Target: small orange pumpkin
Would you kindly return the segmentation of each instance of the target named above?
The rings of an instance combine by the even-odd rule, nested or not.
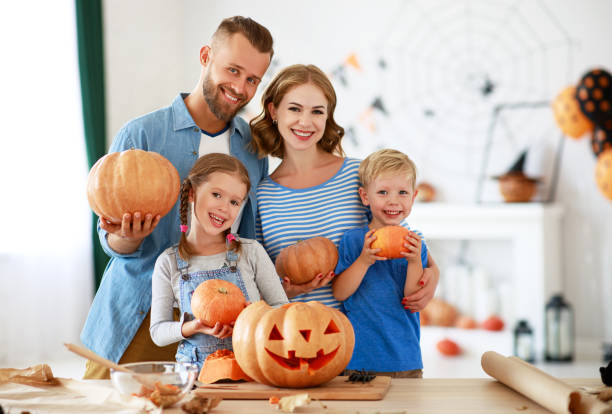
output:
[[[477,322],[471,317],[465,315],[461,315],[457,320],[455,326],[462,329],[476,329],[477,327]]]
[[[344,370],[351,358],[355,342],[354,331],[348,318],[339,311],[315,301],[290,303],[279,308],[272,308],[263,301],[259,301],[250,305],[242,311],[235,323],[232,338],[232,343],[237,362],[246,374],[256,381],[267,385],[296,388],[317,386],[331,380]]]
[[[461,349],[457,343],[447,338],[437,341],[436,347],[440,353],[446,356],[456,356],[461,353]]]
[[[429,325],[442,326],[453,326],[457,318],[458,313],[455,307],[441,299],[433,298],[421,312],[423,314],[423,318]]]
[[[320,236],[300,241],[295,244],[283,248],[277,257],[275,263],[276,271],[281,278],[288,277],[292,283],[299,284],[310,282],[318,273],[326,275],[336,267],[338,260],[338,252],[334,243],[330,240]]]
[[[504,322],[503,321],[500,317],[496,315],[492,315],[482,322],[482,328],[486,330],[493,331],[499,331],[503,330],[504,326]]]
[[[87,195],[90,206],[97,215],[109,220],[115,224],[121,223],[123,213],[129,213],[140,212],[144,214],[150,213],[154,216],[158,215],[163,216],[169,212],[176,202],[180,188],[180,179],[178,171],[167,159],[158,153],[135,149],[106,154],[96,162],[89,172],[87,186]]]
[[[217,279],[211,279],[200,283],[193,293],[191,300],[191,307],[193,315],[202,321],[207,326],[213,326],[218,322],[222,324],[229,324],[235,321],[239,313],[246,307],[246,299],[240,288],[228,281]]]
[[[396,258],[402,258],[401,252],[407,252],[406,248],[402,245],[405,243],[405,236],[409,235],[409,230],[401,226],[386,226],[376,230],[373,234],[376,238],[371,245],[371,249],[382,249],[376,254],[379,256],[393,259]]]
[[[227,379],[235,381],[243,380],[246,381],[253,381],[249,376],[245,374],[236,361],[233,351],[226,349],[220,349],[208,355],[205,360],[201,371],[198,378],[199,381],[205,383],[210,384],[220,380],[225,380]]]

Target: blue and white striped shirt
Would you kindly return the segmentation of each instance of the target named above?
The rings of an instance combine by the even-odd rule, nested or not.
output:
[[[268,177],[262,180],[257,188],[258,216],[256,227],[257,237],[274,262],[282,249],[301,240],[319,236],[326,237],[337,245],[345,231],[366,225],[368,210],[363,205],[358,193],[359,184],[358,171],[360,160],[346,157],[343,164],[337,173],[327,181],[317,186],[301,189],[293,189],[280,185]],[[289,299],[293,301],[306,301],[315,300],[339,309],[340,303],[334,299],[330,284],[314,291]]]

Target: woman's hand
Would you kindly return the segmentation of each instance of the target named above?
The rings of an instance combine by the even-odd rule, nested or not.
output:
[[[423,310],[428,303],[433,297],[438,283],[439,275],[434,269],[430,267],[423,269],[423,275],[418,284],[423,287],[410,295],[403,298],[402,303],[405,309],[409,309],[413,313]]]
[[[293,284],[288,277],[283,278],[282,284],[288,298],[291,298],[311,291],[324,286],[331,282],[331,280],[335,277],[335,273],[331,270],[325,277],[320,272],[312,281],[302,284]]]
[[[190,337],[196,333],[200,333],[210,335],[222,339],[226,338],[231,336],[233,332],[233,327],[234,323],[228,324],[222,324],[218,322],[212,327],[205,325],[200,319],[195,319],[190,321],[184,322],[181,328],[181,332],[184,337]]]

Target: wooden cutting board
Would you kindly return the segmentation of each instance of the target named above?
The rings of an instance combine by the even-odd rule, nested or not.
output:
[[[229,383],[205,385],[197,388],[194,392],[200,395],[208,397],[216,396],[226,399],[267,399],[272,396],[280,397],[302,393],[308,393],[311,398],[323,400],[382,400],[390,387],[391,377],[378,376],[368,383],[355,383],[347,382],[347,376],[340,376],[333,379],[327,383],[317,387],[307,388],[278,388],[254,382]]]

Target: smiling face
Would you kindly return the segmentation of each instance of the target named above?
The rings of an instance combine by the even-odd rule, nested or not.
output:
[[[216,42],[212,48],[206,46],[202,48],[200,57],[205,69],[203,84],[203,92],[204,98],[214,116],[223,121],[228,122],[235,116],[238,111],[252,99],[261,80],[270,63],[270,53],[259,52],[248,40],[244,35],[237,33]]]
[[[406,174],[399,173],[397,174],[388,174],[378,177],[373,180],[365,187],[360,187],[359,191],[363,204],[370,207],[373,217],[370,228],[375,229],[389,225],[398,225],[410,214],[417,192],[414,188],[413,180]]]
[[[326,306],[316,301],[296,302],[273,309],[262,300],[246,307],[239,315],[234,326],[232,341],[236,359],[243,370],[256,381],[269,385],[284,387],[309,387],[319,385],[337,376],[346,366],[351,358],[355,341],[353,328],[347,317],[337,310]]]
[[[191,194],[189,200],[193,202],[193,206],[191,219],[192,227],[196,234],[202,232],[208,235],[217,235],[221,234],[233,224],[239,212],[241,205],[247,194],[247,186],[238,175],[221,172],[214,172],[209,175],[208,180],[199,185],[195,191],[195,194]]]
[[[283,139],[285,151],[289,150],[300,151],[316,148],[317,142],[323,137],[328,117],[328,102],[322,90],[310,82],[292,88],[284,95],[277,107],[271,102],[268,107],[273,120],[277,121],[278,130]]]

